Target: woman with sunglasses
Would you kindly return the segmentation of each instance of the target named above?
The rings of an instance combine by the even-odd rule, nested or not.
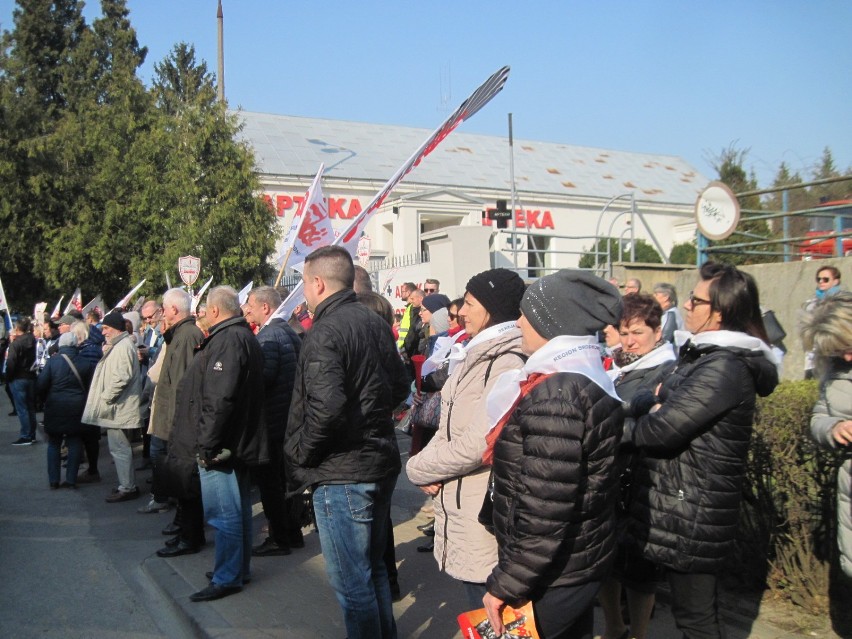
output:
[[[779,382],[775,361],[770,349],[761,316],[757,286],[752,276],[727,265],[708,263],[700,268],[700,279],[684,304],[686,333],[676,332],[676,343],[683,343],[675,369],[660,386],[654,399],[634,397],[632,405],[644,404],[648,413],[626,424],[624,440],[640,448],[640,457],[633,479],[630,504],[629,541],[643,557],[665,568],[672,595],[672,611],[679,629],[690,639],[723,637],[717,597],[717,575],[734,543],[757,394],[767,396]]]

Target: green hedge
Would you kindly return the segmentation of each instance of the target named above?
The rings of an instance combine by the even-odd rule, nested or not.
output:
[[[782,382],[771,396],[759,400],[747,470],[747,481],[738,549],[730,572],[754,586],[765,586],[810,613],[821,615],[828,612],[831,566],[837,564],[836,525],[836,474],[840,461],[838,453],[818,447],[810,437],[809,426],[811,410],[818,397],[818,387],[815,381]]]

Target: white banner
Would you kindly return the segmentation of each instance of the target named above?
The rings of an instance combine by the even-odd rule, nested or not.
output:
[[[79,311],[82,309],[81,290],[79,286],[74,292],[71,298],[63,311],[63,315],[68,313],[70,310],[75,309]]]
[[[324,199],[321,184],[321,178],[324,171],[324,164],[322,164],[293,218],[286,237],[282,245],[282,250],[278,260],[279,269],[291,268],[295,264],[302,263],[307,255],[318,248],[331,244],[335,237],[328,211],[327,204]]]
[[[113,310],[117,310],[121,309],[123,311],[124,307],[128,304],[133,295],[139,290],[146,280],[144,279],[134,287],[114,306]]]
[[[475,114],[501,91],[508,78],[510,68],[505,66],[492,75],[469,96],[430,136],[396,172],[378,193],[366,208],[357,216],[347,228],[332,244],[344,246],[354,259],[359,241],[367,224],[393,189],[461,123]],[[302,291],[303,284],[300,282],[294,289],[272,317],[281,317],[285,320],[289,318],[295,308],[304,298]]]
[[[212,275],[209,279],[199,290],[193,297],[191,304],[191,314],[195,314],[198,306],[200,303],[203,295],[211,284],[213,279]]]

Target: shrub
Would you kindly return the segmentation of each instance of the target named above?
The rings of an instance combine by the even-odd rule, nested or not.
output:
[[[818,388],[815,381],[782,382],[771,396],[758,400],[751,450],[749,454],[740,539],[736,556],[737,574],[756,585],[764,582],[775,593],[813,614],[826,614],[829,608],[830,565],[837,560],[835,536],[836,526],[836,475],[839,459],[837,452],[819,448],[810,437],[809,426],[811,410],[817,398]]]

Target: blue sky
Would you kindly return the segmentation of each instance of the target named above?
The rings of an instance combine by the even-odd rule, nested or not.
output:
[[[711,161],[728,146],[749,150],[745,166],[755,171],[761,186],[768,186],[782,160],[807,179],[828,145],[841,171],[852,166],[852,40],[848,36],[852,7],[848,0],[723,1],[710,3],[662,1],[506,1],[430,2],[223,0],[225,19],[225,87],[229,105],[254,111],[433,128],[483,80],[505,63],[513,68],[505,90],[462,128],[469,132],[506,135],[507,112],[513,112],[515,138],[681,156],[710,178],[715,177]],[[216,70],[216,0],[128,0],[132,22],[149,54],[140,76],[149,84],[154,62],[162,60],[179,40],[193,44],[212,72]],[[0,0],[0,26],[11,28],[12,0]],[[90,22],[99,12],[99,3],[91,0],[85,12]]]

